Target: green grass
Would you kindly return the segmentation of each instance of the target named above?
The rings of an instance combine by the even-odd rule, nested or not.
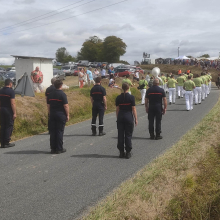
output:
[[[122,220],[126,219],[157,220],[163,219],[170,220],[174,220],[179,219],[183,220],[212,219],[220,219],[220,147],[219,143],[220,123],[220,99],[212,110],[203,118],[199,124],[182,137],[180,141],[177,143],[163,155],[156,159],[139,172],[132,178],[125,182],[103,201],[99,203],[96,207],[92,208],[89,214],[82,219],[86,220],[109,220],[113,219]]]

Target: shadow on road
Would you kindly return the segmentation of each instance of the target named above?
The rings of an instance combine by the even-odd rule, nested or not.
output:
[[[187,110],[182,110],[178,109],[174,110],[176,109],[171,109],[169,110],[165,110],[168,111],[185,111]]]
[[[138,139],[143,140],[152,140],[150,138],[142,137],[132,137],[132,140]],[[111,137],[114,139],[118,139],[118,137]]]
[[[29,150],[25,151],[17,151],[7,152],[3,154],[28,154],[26,155],[31,154],[52,154],[48,151],[42,151],[32,150]]]
[[[79,155],[74,155],[70,157],[79,158],[98,158],[96,159],[103,158],[120,158],[118,156],[106,155],[92,154],[83,154]]]
[[[83,136],[88,137],[86,136],[93,137],[91,134],[70,134],[68,135],[62,135],[65,137],[78,136]],[[43,135],[48,135],[49,137],[49,134],[47,133],[42,133],[44,134],[39,134],[40,136]],[[97,134],[97,136],[98,136],[98,135]]]

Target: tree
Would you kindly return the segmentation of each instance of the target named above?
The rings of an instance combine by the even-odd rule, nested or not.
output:
[[[126,53],[126,49],[127,45],[119,38],[115,36],[109,36],[104,39],[103,46],[103,57],[105,60],[106,61],[110,63],[119,62],[120,58],[120,56],[124,55]]]
[[[60,47],[62,48],[58,48],[56,52],[56,58],[57,62],[66,63],[71,62],[75,62],[76,60],[76,58],[70,55],[65,47]]]
[[[80,51],[79,51],[77,56],[78,60],[84,59],[82,60],[88,60],[92,62],[97,61],[101,61],[102,42],[102,40],[96,36],[92,36],[94,37],[91,37],[84,42]]]
[[[126,61],[122,60],[120,60],[119,63],[123,63],[124,64],[129,65],[131,64]]]
[[[56,52],[56,58],[57,62],[61,62],[64,63],[65,62],[65,58],[69,56],[69,54],[66,49],[65,47],[60,47],[62,48],[58,48]]]
[[[210,55],[208,54],[204,54],[201,56],[200,57],[210,58]]]
[[[192,56],[190,55],[186,56],[189,58],[192,58]]]

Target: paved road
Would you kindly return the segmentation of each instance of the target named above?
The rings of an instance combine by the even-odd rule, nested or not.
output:
[[[90,136],[90,121],[86,121],[66,128],[64,140],[64,144],[67,149],[67,153],[59,155],[54,155],[48,154],[49,146],[49,136],[44,134],[28,138],[17,142],[15,148],[7,149],[0,149],[0,220],[16,220],[20,219],[25,220],[58,220],[75,219],[81,215],[89,206],[93,205],[101,198],[105,196],[121,183],[130,177],[143,167],[178,141],[184,134],[201,120],[211,109],[219,98],[219,92],[217,89],[213,89],[207,100],[200,105],[194,107],[194,111],[186,112],[184,99],[177,100],[175,105],[168,106],[167,114],[163,117],[162,127],[164,139],[157,141],[150,140],[147,128],[147,117],[143,106],[137,106],[139,125],[134,131],[133,146],[133,157],[129,160],[118,158],[118,152],[116,148],[117,135],[115,114],[108,114],[105,118],[105,130],[108,134],[103,137],[94,137]]]

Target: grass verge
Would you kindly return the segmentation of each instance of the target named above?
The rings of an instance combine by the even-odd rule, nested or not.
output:
[[[220,130],[219,124],[220,122],[220,99],[214,107],[199,124],[182,137],[180,141],[176,144],[163,155],[156,159],[139,172],[131,179],[125,182],[108,197],[94,208],[90,212],[87,216],[83,217],[84,220],[104,219],[108,220],[112,219],[135,220],[184,219],[220,219],[220,165],[220,147],[218,137]]]

